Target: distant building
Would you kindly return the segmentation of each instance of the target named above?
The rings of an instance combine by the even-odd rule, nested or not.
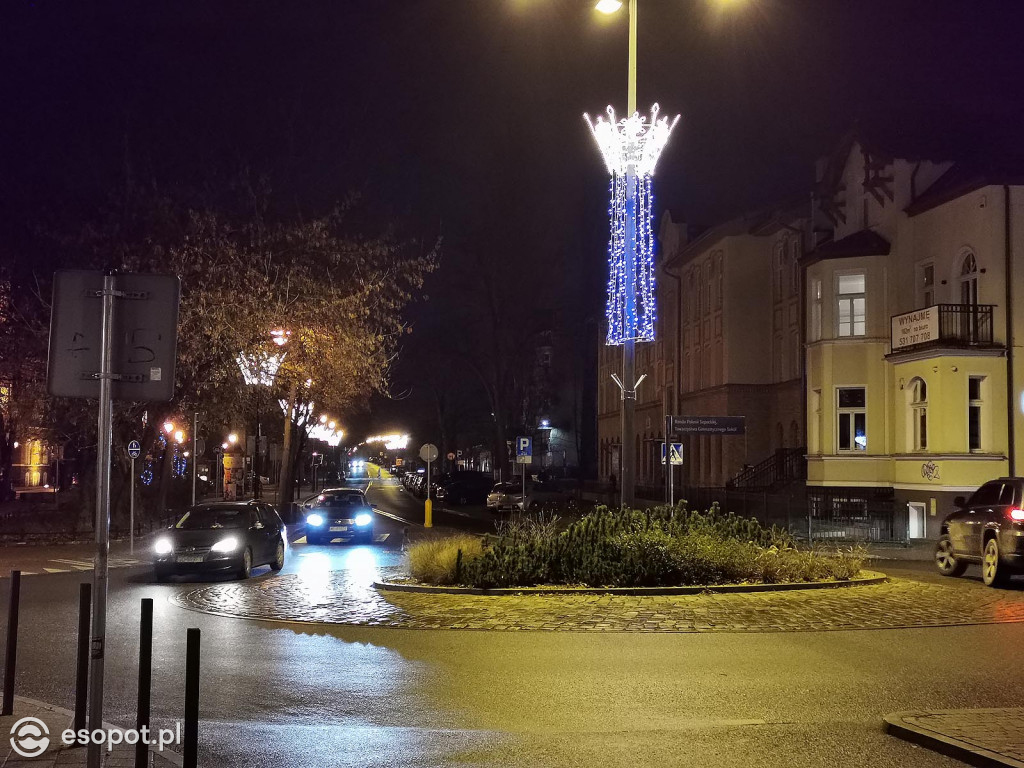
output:
[[[800,261],[810,205],[805,201],[735,218],[689,241],[686,225],[675,223],[666,211],[659,232],[658,311],[657,341],[637,346],[637,375],[648,374],[638,390],[634,436],[638,460],[637,476],[643,497],[660,499],[665,478],[661,457],[666,414],[694,416],[743,416],[746,420],[746,436],[690,435],[683,437],[684,464],[675,477],[680,489],[697,486],[720,487],[730,483],[745,469],[786,450],[804,455],[803,358]],[[600,337],[598,397],[600,474],[605,479],[618,471],[621,426],[620,393],[611,376],[621,368],[621,348],[606,346]]]

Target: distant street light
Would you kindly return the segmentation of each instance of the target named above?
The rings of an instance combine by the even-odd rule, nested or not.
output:
[[[169,435],[174,432],[174,425],[172,421],[168,421],[163,424],[163,428],[165,432]]]
[[[595,7],[599,11],[606,14],[611,14],[617,12],[622,6],[621,0],[599,0]]]
[[[228,437],[228,441],[231,445],[235,445],[238,441],[238,437],[236,433],[231,433]]]

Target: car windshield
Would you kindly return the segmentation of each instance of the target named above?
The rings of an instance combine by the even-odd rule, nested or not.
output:
[[[314,501],[314,506],[332,508],[358,506],[365,506],[362,495],[357,493],[346,493],[344,494],[323,494]]]
[[[246,507],[198,507],[190,510],[176,523],[175,528],[187,530],[230,529],[246,528],[250,517],[250,509]]]

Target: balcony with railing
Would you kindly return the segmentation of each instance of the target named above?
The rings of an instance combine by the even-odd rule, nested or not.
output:
[[[994,342],[993,327],[993,315],[994,305],[966,304],[939,304],[891,317],[891,353],[898,354],[933,347],[992,347],[1001,346]]]

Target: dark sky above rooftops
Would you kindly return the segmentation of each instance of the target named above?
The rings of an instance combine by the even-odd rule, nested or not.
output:
[[[444,269],[459,269],[462,255],[476,247],[522,264],[528,304],[590,312],[602,302],[607,184],[603,165],[581,115],[625,106],[627,15],[601,16],[589,0],[363,0],[4,0],[0,15],[0,218],[23,218],[39,207],[89,201],[118,178],[127,159],[137,175],[167,184],[194,184],[246,168],[268,175],[276,192],[302,210],[317,210],[359,188],[383,213],[428,238],[442,230],[451,249]],[[656,207],[671,207],[676,218],[703,225],[808,188],[815,156],[828,152],[859,117],[907,140],[956,125],[980,136],[1017,135],[1024,114],[1021,4],[1002,0],[639,0],[639,106],[683,115],[656,176]]]

